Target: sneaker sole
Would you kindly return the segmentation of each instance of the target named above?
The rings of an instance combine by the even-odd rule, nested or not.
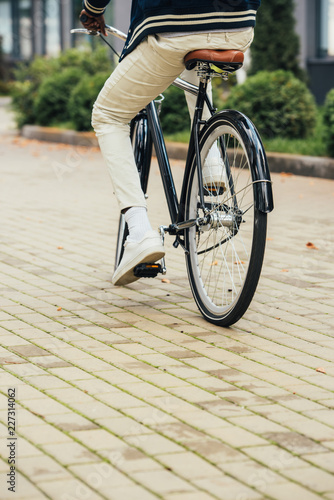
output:
[[[138,265],[146,262],[149,263],[155,262],[163,258],[165,254],[165,252],[158,249],[152,249],[150,253],[145,255],[138,261],[131,261],[122,271],[121,269],[122,273],[118,278],[117,269],[112,279],[113,286],[123,286],[131,283],[139,279],[139,277],[136,277],[133,272],[134,268]]]

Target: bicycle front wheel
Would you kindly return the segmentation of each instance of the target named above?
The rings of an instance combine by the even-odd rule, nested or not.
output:
[[[238,125],[238,114],[226,112],[216,114],[204,128],[200,138],[200,152],[202,168],[208,158],[216,157],[225,170],[225,191],[220,188],[207,190],[203,188],[205,209],[201,208],[195,155],[192,163],[186,192],[185,209],[186,219],[196,219],[201,218],[209,223],[191,227],[185,231],[185,241],[188,252],[186,258],[188,275],[193,295],[201,313],[208,321],[221,326],[230,326],[240,319],[247,309],[254,295],[260,275],[264,254],[266,235],[267,215],[259,211],[255,205],[255,184],[252,177],[251,160],[253,152],[263,147],[260,139],[252,137]]]

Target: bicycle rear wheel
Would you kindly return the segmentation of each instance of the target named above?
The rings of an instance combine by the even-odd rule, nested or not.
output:
[[[201,209],[195,155],[191,166],[186,193],[185,208],[185,219],[206,218],[207,224],[194,226],[185,231],[185,241],[188,252],[186,258],[189,280],[195,300],[202,314],[208,321],[221,326],[230,326],[240,319],[247,309],[255,292],[261,271],[265,248],[267,216],[255,207],[255,187],[251,169],[253,152],[263,147],[260,139],[247,134],[238,124],[238,113],[226,111],[217,114],[205,125],[200,137],[200,150],[202,167],[209,153],[211,158],[213,150],[223,160],[226,171],[226,189],[223,193],[219,188],[210,192],[203,188],[205,205],[207,213]]]
[[[148,127],[148,124],[146,111],[143,110],[131,121],[130,134],[135,160],[140,178],[141,187],[144,193],[146,193],[150,168],[152,151],[152,142]],[[128,234],[128,228],[123,214],[121,212],[119,220],[118,233],[116,246],[115,265],[115,270],[116,270],[122,258],[124,251],[124,244]]]

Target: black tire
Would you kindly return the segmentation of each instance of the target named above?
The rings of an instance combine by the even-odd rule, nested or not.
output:
[[[211,159],[217,155],[223,160],[225,168],[225,192],[218,188],[209,192],[204,188],[204,198],[206,209],[210,209],[209,223],[198,227],[194,226],[185,231],[185,241],[188,252],[186,259],[188,274],[193,296],[202,314],[208,321],[220,326],[230,326],[240,319],[246,311],[254,295],[260,276],[264,254],[266,237],[267,215],[259,211],[255,205],[255,193],[254,174],[251,170],[253,152],[262,147],[261,141],[248,133],[238,125],[238,113],[226,111],[217,114],[207,122],[200,135],[200,149],[202,169],[209,151]],[[200,206],[197,169],[194,155],[188,180],[185,204],[185,219],[191,219],[205,216],[204,211]]]
[[[142,111],[132,120],[130,130],[130,135],[134,153],[135,160],[140,178],[141,186],[144,194],[146,194],[152,154],[152,142],[148,127],[146,111]],[[115,263],[115,270],[116,270],[120,262],[124,252],[124,244],[128,234],[128,228],[123,214],[121,212],[119,220],[118,233],[116,246]]]

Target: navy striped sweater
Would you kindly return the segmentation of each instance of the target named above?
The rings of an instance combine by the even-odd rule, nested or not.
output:
[[[262,0],[132,0],[131,17],[130,26],[121,59],[135,48],[146,35],[155,33],[172,32],[182,32],[207,31],[223,29],[249,28],[255,25],[256,12]],[[98,16],[103,14],[110,0],[83,0],[83,6],[88,13],[93,16]]]

